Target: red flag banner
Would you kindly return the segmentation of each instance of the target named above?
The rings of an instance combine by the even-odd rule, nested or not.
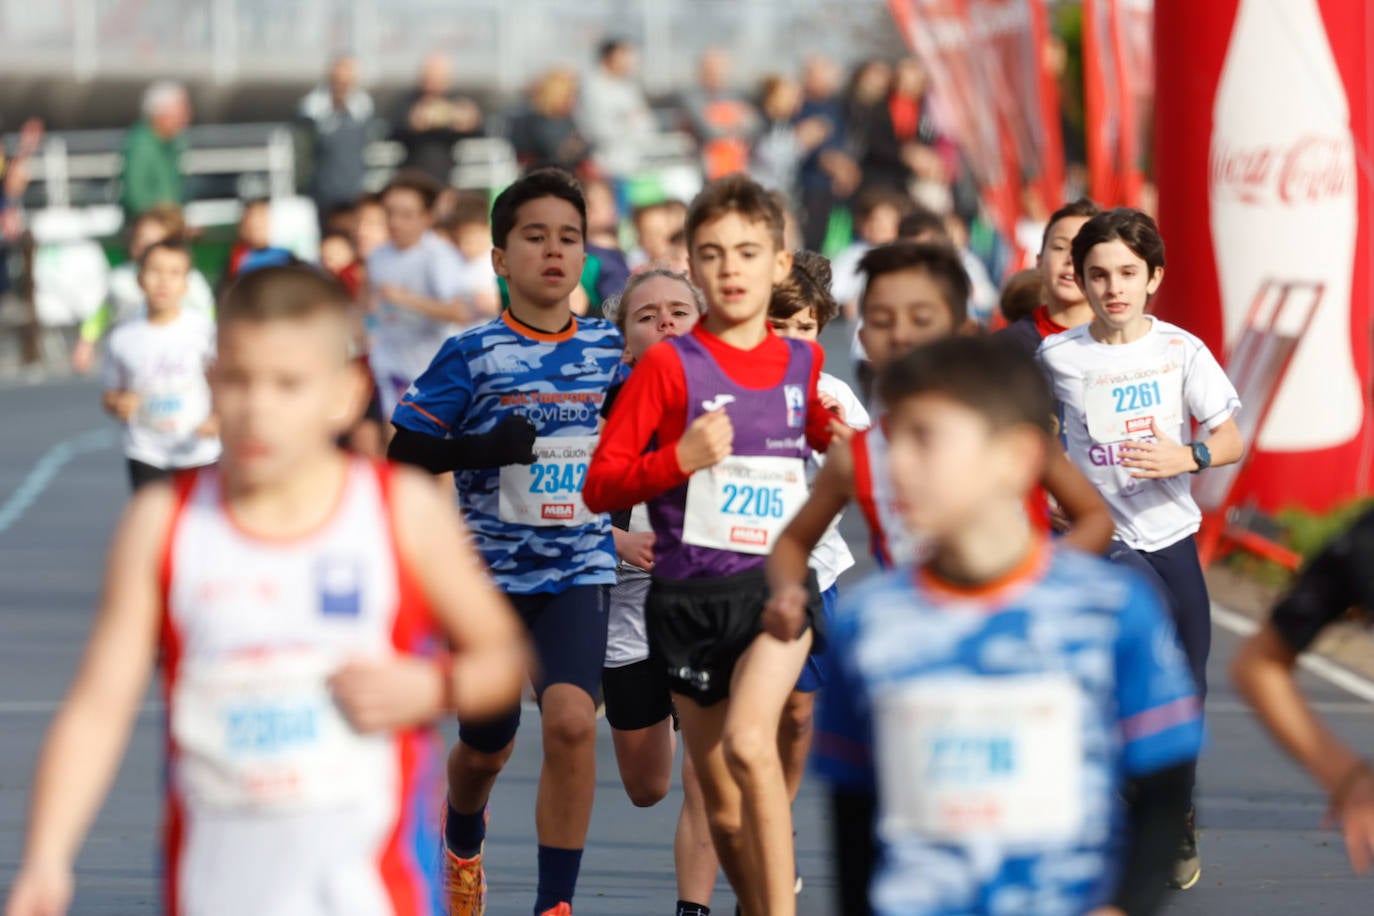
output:
[[[1016,222],[1022,210],[1021,194],[1026,186],[1033,186],[1047,206],[1056,206],[1063,188],[1063,154],[1054,80],[1046,65],[1047,17],[1041,0],[889,0],[889,5],[907,43],[930,71],[933,87],[951,132],[970,162],[988,208],[1006,238],[1014,240]]]
[[[1090,173],[1090,196],[1104,205],[1139,205],[1144,184],[1143,159],[1147,119],[1151,118],[1153,105],[1153,0],[1083,0],[1083,48],[1088,162]]]

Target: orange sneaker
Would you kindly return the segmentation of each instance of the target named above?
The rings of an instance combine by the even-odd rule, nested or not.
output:
[[[445,896],[448,906],[448,916],[484,916],[487,893],[487,886],[481,852],[469,859],[460,858],[445,847],[444,852],[444,866]]]
[[[541,916],[572,916],[572,909],[570,904],[566,902],[561,902],[554,907],[544,912]]]

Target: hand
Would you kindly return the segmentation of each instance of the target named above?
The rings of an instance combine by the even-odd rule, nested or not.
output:
[[[647,571],[652,570],[654,563],[654,554],[653,550],[656,537],[653,532],[634,533],[613,529],[616,551],[621,560]]]
[[[134,392],[125,391],[116,393],[111,400],[111,410],[114,415],[123,422],[129,422],[138,411],[141,401],[140,397]]]
[[[1179,444],[1164,434],[1152,418],[1151,431],[1155,441],[1133,441],[1120,447],[1119,451],[1122,456],[1122,466],[1132,470],[1132,477],[1139,479],[1165,479],[1172,478],[1194,471],[1197,467],[1190,447]]]
[[[73,370],[79,374],[85,375],[90,371],[94,363],[96,348],[93,342],[82,339],[77,342],[72,352],[71,361]]]
[[[798,122],[795,126],[794,133],[797,144],[803,151],[808,152],[826,141],[832,132],[828,119],[820,116],[814,116]]]
[[[836,441],[847,442],[851,440],[855,434],[855,430],[847,425],[839,419],[832,419],[827,426],[830,433],[832,442]]]
[[[733,428],[726,410],[722,408],[698,417],[692,422],[676,445],[676,455],[679,466],[684,473],[691,474],[698,470],[713,466],[732,454]]]
[[[1349,860],[1355,872],[1362,875],[1368,872],[1374,861],[1374,773],[1366,769],[1347,789],[1339,807],[1334,813],[1339,820]]]
[[[219,434],[220,425],[217,416],[212,414],[195,429],[195,435],[202,438],[216,438]]]
[[[765,605],[761,619],[763,630],[775,638],[785,642],[795,641],[801,634],[805,620],[806,607],[809,597],[806,587],[795,584],[791,584],[770,595]]]
[[[486,435],[487,443],[491,453],[496,460],[492,466],[519,465],[530,465],[538,460],[533,448],[537,435],[537,430],[531,421],[523,415],[516,414],[504,418]]]
[[[445,680],[436,660],[415,656],[397,655],[383,658],[356,659],[345,664],[329,680],[329,686],[339,707],[354,728],[363,733],[395,730],[433,721],[441,715],[446,705]]]
[[[846,416],[844,408],[840,401],[832,395],[822,392],[818,392],[818,398],[824,408],[829,412],[835,415],[842,423],[846,420]]]
[[[391,304],[406,307],[415,300],[413,294],[406,288],[397,284],[383,284],[376,289],[379,298]]]
[[[16,877],[5,908],[5,916],[63,916],[67,911],[73,896],[74,879],[71,866],[49,866],[25,863]]]

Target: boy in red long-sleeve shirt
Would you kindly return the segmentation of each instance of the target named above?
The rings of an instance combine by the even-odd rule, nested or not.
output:
[[[746,914],[795,914],[794,866],[789,803],[776,743],[781,711],[809,651],[823,641],[819,596],[813,588],[801,636],[785,641],[762,632],[759,619],[768,592],[762,566],[785,522],[807,498],[804,461],[812,448],[824,450],[832,434],[844,428],[820,403],[815,389],[824,356],[816,344],[777,337],[766,323],[772,287],[788,275],[792,258],[782,245],[783,215],[769,193],[747,177],[731,176],[711,184],[693,201],[686,223],[693,279],[706,295],[708,311],[693,333],[657,344],[644,354],[611,411],[584,483],[583,498],[591,511],[619,510],[647,501],[655,534],[654,578],[645,609],[651,656],[667,668],[684,738],[701,780],[717,853]]]

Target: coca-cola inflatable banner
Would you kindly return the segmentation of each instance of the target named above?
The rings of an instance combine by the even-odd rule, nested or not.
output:
[[[1252,305],[1274,288],[1295,289],[1317,303],[1277,390],[1230,503],[1254,502],[1268,511],[1296,505],[1317,511],[1370,492],[1371,244],[1371,63],[1367,53],[1374,17],[1369,3],[1347,0],[1155,0],[1156,105],[1155,169],[1168,262],[1158,313],[1199,335],[1218,354],[1229,353],[1251,320]]]

